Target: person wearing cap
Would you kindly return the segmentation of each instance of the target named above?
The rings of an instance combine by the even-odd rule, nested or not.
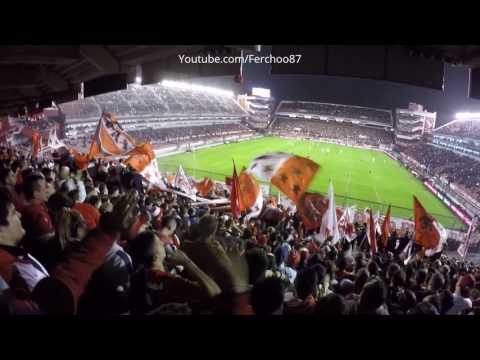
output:
[[[98,226],[100,219],[101,215],[97,208],[89,203],[84,203],[78,202],[73,205],[72,209],[75,210],[81,214],[87,226],[88,230],[92,230]]]

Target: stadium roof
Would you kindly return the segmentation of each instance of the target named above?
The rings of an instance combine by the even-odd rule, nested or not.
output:
[[[65,45],[61,46],[27,45],[25,46],[0,46],[0,115],[15,113],[25,106],[29,107],[39,102],[41,107],[46,107],[50,105],[52,100],[59,103],[76,99],[80,89],[80,84],[108,74],[126,74],[127,82],[133,83],[135,81],[137,65],[142,65],[144,82],[151,83],[162,80],[161,76],[163,72],[196,76],[235,75],[239,70],[239,65],[230,66],[206,65],[180,66],[178,59],[179,54],[192,55],[209,54],[237,55],[241,49],[253,52],[256,47],[252,45],[229,45],[225,46],[201,45],[180,45],[176,46],[156,45]]]
[[[199,64],[179,65],[178,54],[195,55],[211,53],[219,55],[238,55],[241,48],[250,51],[259,51],[256,45],[177,45],[67,45],[59,46],[27,45],[25,46],[0,46],[0,115],[15,113],[25,106],[30,108],[39,102],[39,107],[48,107],[52,100],[59,103],[76,99],[80,88],[80,83],[95,79],[108,74],[126,74],[128,82],[135,82],[137,65],[142,65],[142,73],[143,83],[153,83],[161,80],[164,74],[175,74],[195,77],[206,76],[235,75],[239,70],[239,64]],[[412,57],[422,57],[455,64],[464,64],[474,68],[480,67],[480,45],[417,45],[407,47]]]

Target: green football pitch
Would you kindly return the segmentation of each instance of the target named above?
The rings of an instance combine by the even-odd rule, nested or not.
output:
[[[232,174],[232,160],[234,158],[238,173],[244,166],[248,167],[252,159],[266,153],[280,151],[307,157],[319,164],[321,168],[310,185],[309,191],[326,194],[330,178],[333,183],[337,206],[354,205],[359,209],[370,207],[376,211],[385,212],[388,204],[392,205],[392,216],[408,219],[412,218],[413,195],[414,193],[427,210],[433,215],[447,228],[464,228],[463,224],[456,218],[454,214],[421,183],[397,162],[380,152],[312,141],[287,139],[276,137],[268,137],[254,140],[217,146],[192,152],[163,157],[158,160],[161,171],[174,173],[180,163],[187,174],[198,179],[208,176],[216,180],[223,180]],[[277,193],[272,185],[272,194]]]

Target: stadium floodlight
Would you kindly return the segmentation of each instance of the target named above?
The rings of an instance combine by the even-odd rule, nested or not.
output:
[[[140,85],[142,82],[142,77],[138,76],[136,76],[135,79],[135,83]]]
[[[457,113],[456,115],[456,119],[461,120],[476,120],[476,119],[480,120],[480,113],[462,112],[464,113]]]
[[[197,91],[210,93],[218,95],[233,97],[234,93],[231,91],[200,85],[182,82],[167,80],[163,80],[160,84],[167,87],[172,87],[187,90]]]

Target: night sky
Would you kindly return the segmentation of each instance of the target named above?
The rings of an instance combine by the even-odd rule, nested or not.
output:
[[[250,93],[252,87],[263,87],[271,89],[271,94],[277,101],[284,100],[295,100],[316,101],[382,108],[392,110],[398,107],[407,108],[409,102],[414,102],[424,105],[428,111],[437,112],[437,126],[453,120],[455,113],[460,112],[480,112],[480,100],[468,99],[468,83],[469,71],[467,67],[446,65],[444,91],[436,90],[391,82],[344,77],[296,75],[270,75],[270,64],[245,64],[244,69],[245,84],[242,90],[234,83],[232,76],[207,79],[202,79],[201,83],[233,89],[237,92]],[[269,48],[264,48],[263,53],[268,53]]]

